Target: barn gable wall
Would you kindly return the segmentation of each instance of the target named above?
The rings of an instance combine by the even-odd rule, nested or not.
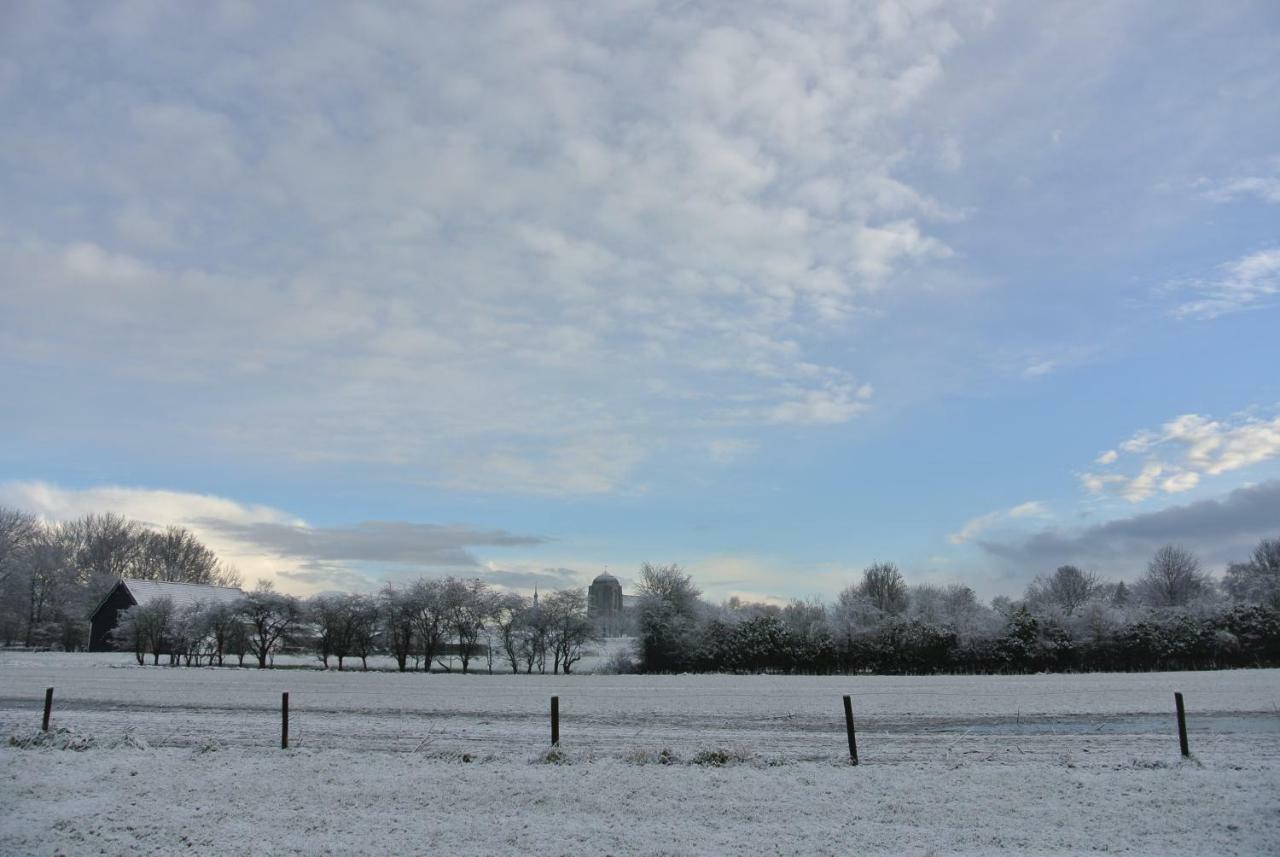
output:
[[[111,651],[112,647],[109,637],[110,633],[116,626],[120,612],[136,605],[135,601],[122,583],[118,583],[91,617],[89,652]]]

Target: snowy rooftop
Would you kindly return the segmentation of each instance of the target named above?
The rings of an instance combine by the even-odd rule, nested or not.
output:
[[[171,598],[175,607],[181,607],[199,602],[232,602],[242,597],[243,593],[239,588],[187,583],[156,581],[122,578],[122,582],[139,605],[164,597]]]

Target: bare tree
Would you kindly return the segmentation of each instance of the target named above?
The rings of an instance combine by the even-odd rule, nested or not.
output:
[[[1150,607],[1181,607],[1212,591],[1212,582],[1202,570],[1198,559],[1184,548],[1174,545],[1166,545],[1158,550],[1149,563],[1145,573],[1136,584],[1140,599]]]
[[[1101,583],[1094,574],[1084,571],[1073,565],[1060,566],[1049,578],[1038,577],[1028,587],[1025,598],[1031,605],[1058,607],[1069,617],[1100,592]]]
[[[339,672],[343,670],[345,659],[350,656],[361,657],[362,666],[367,670],[367,658],[371,652],[377,628],[378,611],[374,601],[363,594],[334,594],[315,595],[308,604],[305,612],[317,631],[315,643],[318,655],[327,669],[329,656],[337,658]]]
[[[702,593],[694,584],[690,575],[686,573],[676,564],[657,566],[646,562],[641,567],[637,592],[642,599],[655,599],[666,603],[675,614],[690,617],[695,616],[698,608],[698,600]]]
[[[171,664],[177,664],[180,658],[186,666],[191,666],[193,662],[199,667],[201,658],[208,655],[212,661],[212,647],[208,638],[207,612],[210,605],[205,602],[198,601],[178,607],[173,613],[169,643]]]
[[[412,648],[415,643],[416,610],[412,597],[412,592],[398,589],[388,584],[378,595],[378,606],[383,632],[387,647],[396,661],[400,672],[406,671]]]
[[[34,515],[14,509],[0,507],[0,586],[17,570],[22,556],[34,543],[40,532],[40,524]]]
[[[492,608],[491,593],[486,583],[478,579],[466,581],[449,578],[443,582],[440,593],[445,623],[456,640],[463,674],[468,672],[470,660],[476,651],[477,641]]]
[[[438,580],[419,580],[412,585],[408,596],[413,619],[413,636],[416,641],[415,651],[422,657],[424,672],[430,672],[433,662],[440,652],[448,630],[448,620],[443,583]]]
[[[524,617],[529,605],[527,599],[517,593],[505,593],[498,596],[493,607],[493,613],[490,624],[494,631],[494,636],[499,643],[513,674],[518,674],[520,666],[520,632]]]
[[[223,666],[225,654],[230,653],[233,639],[237,633],[244,634],[244,622],[234,604],[223,603],[210,603],[204,615],[205,623],[211,646],[210,666],[215,658],[218,666]]]
[[[326,670],[329,666],[329,658],[334,655],[341,657],[349,646],[348,634],[349,628],[342,602],[344,596],[332,593],[327,593],[314,596],[305,605],[305,617],[316,629],[314,642],[318,656]]]
[[[256,658],[260,669],[266,668],[269,656],[282,643],[295,628],[301,616],[301,607],[296,598],[275,592],[269,584],[260,583],[254,591],[245,595],[239,602],[239,611],[249,626],[248,649]]]
[[[67,525],[75,545],[75,564],[82,580],[89,582],[94,580],[114,582],[118,578],[131,576],[137,569],[147,532],[140,525],[117,514],[109,512],[101,514],[89,514]]]
[[[228,586],[238,584],[238,574],[234,569],[224,568],[213,551],[206,546],[189,530],[176,526],[171,526],[162,531],[144,531],[139,536],[141,544],[130,575],[142,579]]]
[[[368,671],[367,659],[373,652],[378,634],[379,620],[379,607],[376,600],[366,595],[349,595],[347,605],[350,616],[351,628],[350,650],[352,655],[360,658],[363,670]]]
[[[909,602],[906,584],[897,566],[892,563],[876,563],[864,569],[863,579],[859,587],[859,593],[873,606],[886,615],[897,615],[906,611]]]
[[[553,673],[562,668],[566,675],[570,673],[573,664],[580,660],[584,645],[598,636],[594,625],[586,614],[586,593],[580,589],[565,589],[554,592],[546,598],[545,610],[550,633],[549,640],[553,654]]]
[[[526,674],[531,674],[536,664],[540,673],[545,673],[546,657],[548,647],[549,627],[549,617],[542,604],[534,602],[521,616],[518,626],[519,641],[518,648],[520,659],[524,665]]]
[[[25,550],[17,572],[19,580],[24,585],[27,610],[24,644],[29,647],[36,643],[49,644],[56,638],[57,629],[45,626],[51,621],[56,622],[73,596],[76,583],[67,543],[60,528],[55,526],[41,528],[32,542]]]

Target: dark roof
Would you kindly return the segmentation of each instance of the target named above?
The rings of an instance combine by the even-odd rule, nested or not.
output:
[[[606,571],[597,576],[592,583],[619,583],[616,577]]]

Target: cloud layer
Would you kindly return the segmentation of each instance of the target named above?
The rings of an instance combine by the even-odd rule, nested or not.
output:
[[[899,286],[899,275],[952,254],[931,227],[961,216],[897,176],[905,157],[893,131],[936,81],[965,24],[982,12],[885,3],[789,6],[744,3],[710,17],[693,5],[640,2],[623,9],[542,3],[320,8],[212,4],[182,11],[153,5],[25,6],[10,12],[23,35],[0,98],[8,118],[0,135],[0,160],[22,205],[0,218],[0,266],[13,274],[0,296],[0,340],[11,360],[122,380],[165,402],[180,388],[204,391],[176,412],[154,411],[157,428],[190,442],[309,461],[350,461],[385,466],[452,489],[589,495],[633,486],[635,470],[666,442],[697,451],[725,430],[847,423],[872,405],[872,387],[847,363],[825,355],[875,294]],[[44,200],[74,195],[78,207],[54,213]]]

